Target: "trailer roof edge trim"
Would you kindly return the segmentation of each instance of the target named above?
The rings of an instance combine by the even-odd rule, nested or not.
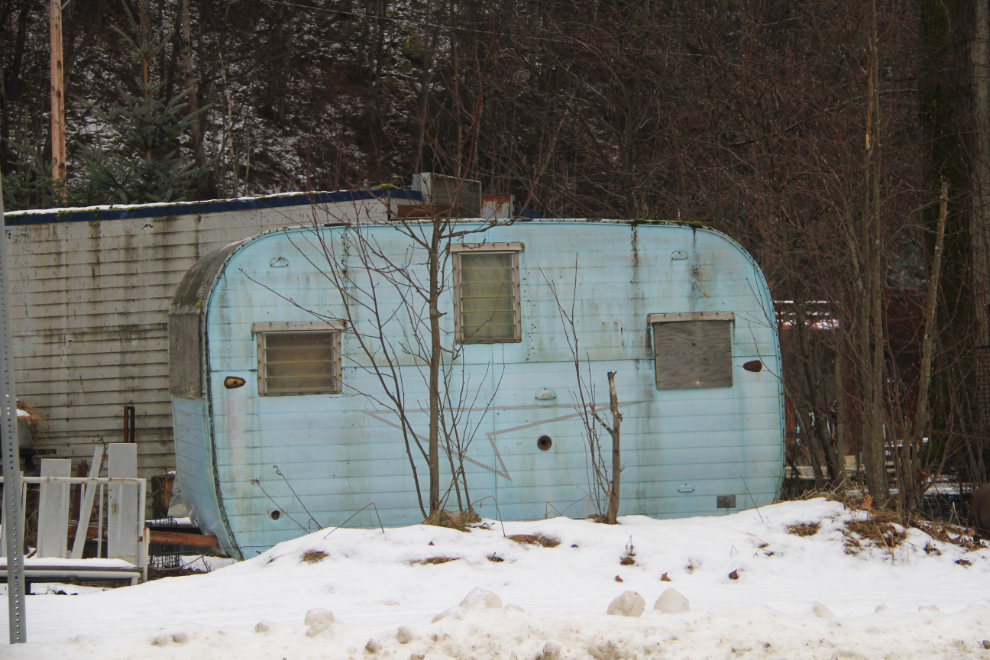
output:
[[[386,199],[404,199],[417,201],[421,200],[421,193],[412,190],[388,188],[371,188],[351,191],[302,193],[298,192],[246,198],[132,205],[117,205],[19,211],[5,214],[5,226],[10,227],[28,225],[127,219],[136,219],[271,209],[298,206],[355,202]]]

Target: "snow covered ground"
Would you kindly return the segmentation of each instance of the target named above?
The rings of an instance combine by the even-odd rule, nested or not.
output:
[[[672,658],[990,658],[990,585],[990,549],[968,551],[909,528],[905,541],[892,551],[849,534],[846,523],[864,514],[845,510],[840,503],[816,500],[782,503],[729,516],[659,521],[632,515],[614,527],[567,519],[506,523],[489,523],[468,533],[427,526],[380,530],[326,530],[282,544],[255,558],[204,575],[175,578],[110,591],[87,590],[77,595],[35,595],[27,597],[28,645],[0,647],[0,658],[63,658],[224,658],[457,659]],[[637,617],[605,614],[611,602],[628,590],[642,596],[646,612]],[[669,613],[653,610],[655,600],[670,587],[690,601],[690,612]],[[513,541],[514,534],[559,540],[555,548]],[[806,537],[790,532],[789,526],[819,522],[819,531]],[[0,613],[0,644],[7,640],[6,613]]]

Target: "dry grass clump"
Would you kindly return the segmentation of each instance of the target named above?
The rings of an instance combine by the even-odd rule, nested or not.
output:
[[[979,542],[973,540],[971,530],[966,527],[939,520],[921,520],[918,511],[905,513],[896,509],[896,498],[884,506],[876,506],[871,496],[843,490],[828,491],[809,491],[799,499],[821,497],[842,503],[848,510],[865,512],[865,516],[860,519],[847,522],[842,531],[846,538],[844,542],[847,554],[856,554],[863,548],[861,541],[869,541],[892,552],[907,538],[906,528],[917,528],[937,541],[958,546],[970,552],[985,547]],[[928,541],[923,549],[929,554],[941,554],[940,550]]]
[[[16,408],[27,413],[27,417],[17,417],[17,422],[26,425],[31,431],[33,436],[37,437],[42,433],[47,430],[47,424],[41,417],[36,414],[33,407],[28,401],[22,400],[16,400]]]
[[[844,543],[847,554],[857,554],[862,548],[861,540],[868,541],[891,552],[901,544],[907,537],[906,529],[898,523],[900,517],[898,512],[890,509],[867,509],[864,517],[848,521],[842,531],[846,538]]]
[[[802,537],[807,537],[815,535],[819,531],[821,523],[819,522],[813,522],[809,523],[804,523],[789,525],[787,527],[788,534],[796,535]]]
[[[481,518],[473,509],[456,513],[451,512],[444,509],[438,509],[425,520],[424,524],[433,526],[444,527],[469,532],[468,525],[480,522]]]
[[[973,551],[984,547],[979,543],[973,541],[972,536],[967,528],[942,522],[933,522],[919,521],[914,526],[938,541],[959,546],[969,551]]]
[[[442,564],[458,560],[460,558],[441,556],[435,556],[433,557],[411,561],[408,563],[415,565],[435,565]]]
[[[302,557],[301,561],[307,563],[317,563],[321,561],[327,557],[327,553],[322,551],[316,550],[311,550],[304,553]]]
[[[523,545],[539,545],[543,547],[550,548],[556,547],[561,544],[558,539],[540,534],[535,535],[514,535],[507,537],[511,540]]]

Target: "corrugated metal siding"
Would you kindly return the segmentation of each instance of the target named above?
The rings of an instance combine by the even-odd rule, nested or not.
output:
[[[295,205],[263,209],[264,200],[198,204],[198,210],[227,209],[222,211],[171,216],[169,207],[137,207],[102,214],[140,216],[98,220],[62,222],[64,218],[95,217],[96,213],[76,212],[67,216],[34,213],[8,214],[11,310],[18,398],[29,401],[49,426],[38,446],[54,448],[60,457],[91,457],[94,441],[119,442],[122,438],[122,406],[135,405],[140,476],[150,476],[174,468],[172,412],[168,383],[166,312],[176,287],[188,269],[201,257],[232,242],[275,228],[312,224],[314,212],[305,199],[296,199]],[[327,206],[316,213],[327,222],[345,216],[382,218],[384,204],[372,199]],[[284,199],[270,200],[273,205],[287,203]],[[188,211],[188,204],[173,208]]]
[[[502,383],[468,456],[499,471],[504,461],[510,480],[476,465],[469,465],[469,486],[484,515],[495,517],[494,496],[504,519],[590,514],[585,441],[571,405],[575,385],[572,358],[562,334],[560,316],[543,276],[555,282],[566,306],[570,303],[576,254],[579,269],[576,311],[583,359],[588,358],[600,405],[607,403],[606,371],[615,370],[623,414],[623,511],[664,517],[717,513],[716,496],[735,494],[739,509],[773,500],[782,474],[782,406],[777,343],[770,299],[761,273],[737,245],[716,233],[679,227],[635,227],[618,224],[537,222],[489,230],[485,241],[523,241],[527,247],[520,257],[523,334],[521,343],[466,346],[464,367],[476,385],[487,375],[487,391]],[[207,306],[208,349],[217,466],[224,508],[237,545],[253,552],[303,532],[290,518],[274,522],[262,515],[273,499],[305,527],[310,525],[304,504],[322,525],[336,525],[372,501],[387,525],[420,521],[400,432],[366,413],[376,406],[357,392],[379,391],[350,335],[343,336],[345,394],[335,396],[257,397],[257,354],[250,327],[253,322],[313,320],[285,297],[325,314],[343,316],[337,295],[284,235],[272,235],[249,243],[233,255]],[[733,387],[657,391],[648,313],[733,311]],[[375,239],[386,253],[405,254],[407,244],[397,231],[375,227]],[[427,402],[421,378],[407,371],[408,400]],[[246,387],[225,391],[220,384],[227,375],[245,377]],[[542,406],[533,397],[544,386],[555,391],[558,400]],[[767,367],[759,374],[742,370],[742,363],[758,357]],[[535,440],[544,433],[554,438],[550,452],[539,451]],[[441,306],[443,322],[452,327],[453,310],[449,298]],[[385,310],[396,301],[386,286],[379,290]],[[351,525],[374,525],[376,520],[369,512],[354,519]],[[688,250],[690,260],[671,261],[672,250]],[[269,268],[275,256],[289,260],[288,268]],[[425,466],[418,460],[421,485],[427,487]],[[677,492],[683,482],[696,488],[691,495]],[[398,338],[403,324],[397,320],[390,330]],[[486,434],[493,432],[501,463]],[[250,278],[264,283],[285,298],[264,289]]]

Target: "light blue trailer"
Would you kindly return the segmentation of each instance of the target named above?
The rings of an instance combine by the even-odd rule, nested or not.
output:
[[[603,413],[608,403],[607,372],[614,371],[622,415],[622,514],[677,517],[726,513],[773,502],[780,489],[784,458],[781,361],[771,296],[759,267],[738,244],[717,231],[675,224],[574,220],[537,220],[490,227],[461,220],[465,228],[484,229],[445,250],[453,266],[449,292],[440,300],[441,326],[463,347],[449,387],[472,394],[459,404],[478,427],[464,462],[471,502],[486,518],[521,519],[591,514],[588,445],[574,404],[577,388],[574,363],[558,301],[569,311],[572,303],[583,371]],[[340,293],[328,277],[327,253],[354,276],[364,265],[346,244],[347,226],[325,226],[274,231],[230,245],[202,259],[188,272],[174,297],[169,317],[170,369],[177,470],[195,521],[233,556],[245,558],[314,527],[339,525],[371,502],[386,527],[422,522],[400,426],[355,333],[373,334],[378,324],[366,309],[344,310]],[[397,228],[381,224],[360,227],[382,256],[425,270],[424,259]],[[398,365],[414,420],[424,428],[428,398],[422,361],[399,354]],[[379,310],[386,318],[400,305],[394,287],[379,287]],[[411,322],[405,312],[382,325],[398,345]],[[500,297],[483,319],[471,318],[477,299]],[[368,508],[347,524],[377,526],[375,512]],[[428,487],[426,462],[413,450],[423,494]],[[451,477],[447,455],[441,454],[445,491]],[[502,286],[478,285],[478,278],[502,278]],[[451,491],[446,507],[457,508]]]

